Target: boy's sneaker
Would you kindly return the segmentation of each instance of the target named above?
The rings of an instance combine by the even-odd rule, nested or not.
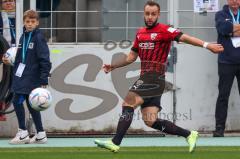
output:
[[[43,144],[47,143],[47,138],[46,133],[44,130],[43,132],[39,132],[33,136],[30,140],[30,144]]]
[[[28,144],[30,141],[29,134],[27,130],[18,129],[18,131],[15,137],[9,141],[9,144]]]
[[[198,132],[196,131],[191,131],[191,134],[186,138],[188,139],[186,139],[189,145],[189,151],[190,153],[194,152],[195,148],[196,148],[196,144],[198,137]]]
[[[121,146],[116,145],[111,141],[113,140],[103,141],[99,140],[95,140],[94,143],[97,144],[98,147],[104,148],[116,153],[117,152],[119,151],[120,147]]]

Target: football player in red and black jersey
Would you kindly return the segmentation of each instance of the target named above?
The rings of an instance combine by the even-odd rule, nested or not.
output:
[[[128,65],[134,62],[139,57],[141,61],[141,72],[140,77],[134,84],[126,96],[122,105],[122,114],[118,123],[116,134],[112,139],[107,141],[95,140],[95,144],[101,147],[108,149],[113,152],[118,152],[121,142],[133,119],[134,109],[140,106],[144,122],[148,126],[168,134],[181,136],[185,137],[189,145],[189,152],[193,152],[196,146],[196,142],[198,137],[198,131],[190,131],[177,126],[170,121],[161,119],[158,118],[158,114],[161,109],[160,100],[165,87],[165,74],[167,57],[169,53],[172,41],[183,42],[196,46],[203,47],[214,53],[220,53],[224,50],[223,45],[205,42],[197,38],[184,34],[179,30],[171,27],[167,25],[158,23],[158,21],[160,14],[160,5],[153,1],[148,1],[144,7],[144,19],[146,26],[141,28],[137,31],[133,46],[130,52],[126,58],[110,65],[108,64],[103,65],[103,70],[107,73],[114,70],[114,69]]]

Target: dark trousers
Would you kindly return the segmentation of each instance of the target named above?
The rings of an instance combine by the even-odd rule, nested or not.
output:
[[[23,104],[23,103],[26,99],[26,103],[29,111],[31,115],[36,128],[37,132],[39,132],[43,131],[42,121],[41,120],[41,116],[40,112],[35,110],[30,106],[29,101],[28,99],[29,95],[23,94],[15,94],[13,98],[13,104],[17,118],[19,126],[20,129],[25,130],[26,130],[25,115],[25,110]]]
[[[231,90],[233,82],[235,77],[237,78],[238,85],[238,89],[240,92],[240,64],[236,64],[232,65],[228,64],[218,63],[218,67],[219,83],[218,85],[219,93],[217,100],[216,107],[215,115],[216,125],[216,130],[224,130],[227,117],[228,103]]]

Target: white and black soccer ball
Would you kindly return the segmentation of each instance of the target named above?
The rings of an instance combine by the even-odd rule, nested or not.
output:
[[[15,60],[16,55],[18,48],[17,47],[12,47],[8,49],[4,55],[5,58],[8,59],[8,60],[11,66],[12,65],[13,67]]]
[[[33,90],[32,90],[29,96],[29,102],[32,108],[38,111],[43,111],[47,109],[51,106],[52,101],[52,97],[50,92],[47,89],[43,88],[37,88]]]

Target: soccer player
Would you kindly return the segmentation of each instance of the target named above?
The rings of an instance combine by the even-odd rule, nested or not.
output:
[[[154,129],[159,130],[165,133],[185,137],[189,145],[189,152],[193,152],[196,146],[196,142],[198,137],[198,131],[190,131],[177,126],[173,123],[171,121],[159,119],[158,114],[161,109],[160,102],[161,96],[164,90],[165,84],[165,72],[166,68],[165,65],[172,41],[182,42],[197,46],[206,48],[214,53],[221,53],[224,49],[222,45],[205,42],[197,38],[184,34],[178,30],[163,24],[157,23],[160,15],[160,5],[153,1],[148,1],[144,7],[144,19],[146,26],[139,29],[136,36],[132,49],[126,58],[112,64],[104,64],[103,68],[106,73],[113,71],[114,69],[128,65],[134,62],[139,57],[141,61],[141,74],[139,79],[134,84],[126,96],[122,105],[122,114],[118,122],[116,134],[112,139],[107,141],[95,140],[95,143],[100,147],[108,149],[113,152],[118,152],[120,147],[121,142],[133,119],[134,109],[139,106],[141,106],[141,110],[144,122],[148,126]]]

